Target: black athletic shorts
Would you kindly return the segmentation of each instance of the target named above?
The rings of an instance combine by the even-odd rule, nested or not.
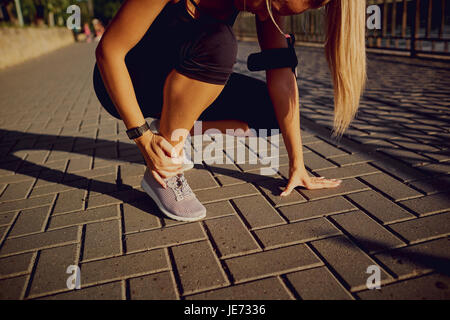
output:
[[[205,14],[201,15],[199,19],[194,19],[186,10],[186,0],[182,0],[177,3],[168,3],[157,17],[140,41],[126,55],[125,60],[133,85],[139,105],[145,117],[158,117],[161,113],[163,102],[163,90],[165,81],[169,73],[173,70],[193,79],[213,84],[225,85],[220,95],[202,114],[199,119],[207,121],[226,120],[240,120],[248,123],[251,128],[258,129],[262,128],[271,129],[278,127],[269,93],[265,82],[237,73],[233,73],[233,66],[236,62],[237,50],[237,42],[232,27],[236,16],[227,22],[219,21]],[[107,92],[96,63],[94,70],[93,82],[96,94],[103,107],[114,117],[121,118]]]

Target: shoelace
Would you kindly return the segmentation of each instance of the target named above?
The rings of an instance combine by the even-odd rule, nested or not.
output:
[[[179,174],[166,180],[166,183],[169,188],[172,189],[176,197],[176,200],[179,201],[190,198],[194,196],[194,194],[192,190],[188,184],[183,174]]]

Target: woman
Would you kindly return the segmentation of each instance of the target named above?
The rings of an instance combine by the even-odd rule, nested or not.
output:
[[[337,188],[341,181],[331,180],[309,176],[303,160],[299,118],[299,103],[297,82],[291,68],[285,67],[267,70],[267,83],[240,74],[232,73],[238,48],[232,27],[238,11],[249,11],[255,15],[259,43],[262,51],[289,46],[282,30],[283,16],[296,14],[326,5],[327,25],[326,54],[334,81],[335,97],[335,134],[339,135],[343,133],[355,115],[365,80],[365,1],[357,0],[137,0],[126,0],[103,36],[96,50],[97,65],[94,71],[94,86],[100,101],[110,114],[123,120],[130,138],[134,140],[145,158],[148,167],[141,185],[166,215],[176,220],[193,221],[203,218],[207,211],[196,198],[183,176],[181,163],[173,158],[172,153],[181,157],[183,144],[196,119],[203,120],[203,129],[217,128],[223,132],[227,129],[280,128],[290,159],[290,179],[281,196],[288,196],[298,185],[308,189]],[[144,117],[160,117],[159,134],[151,133]],[[172,138],[172,133],[182,128],[184,133],[179,139]]]

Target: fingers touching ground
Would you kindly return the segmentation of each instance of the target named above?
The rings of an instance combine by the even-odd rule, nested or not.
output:
[[[282,197],[290,195],[293,190],[297,187],[303,187],[309,190],[326,189],[331,188],[335,188],[340,186],[343,180],[331,179],[326,179],[323,177],[311,177],[311,178],[300,181],[296,179],[291,179],[285,189],[281,194]]]
[[[339,186],[342,182],[342,180],[330,179],[326,179],[323,177],[312,177],[309,181],[305,187],[310,190],[317,189],[335,188]]]

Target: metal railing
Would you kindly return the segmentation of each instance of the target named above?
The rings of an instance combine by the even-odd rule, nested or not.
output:
[[[450,36],[450,0],[367,0],[367,5],[378,5],[381,12],[381,30],[366,30],[367,48],[380,49],[395,52],[403,52],[412,56],[417,56],[429,54],[441,56],[450,56],[449,48]],[[294,34],[299,42],[320,44],[325,41],[325,11],[322,9],[310,10],[296,16],[286,17],[285,31]],[[253,14],[241,13],[238,18],[235,25],[235,32],[240,37],[257,37]]]

